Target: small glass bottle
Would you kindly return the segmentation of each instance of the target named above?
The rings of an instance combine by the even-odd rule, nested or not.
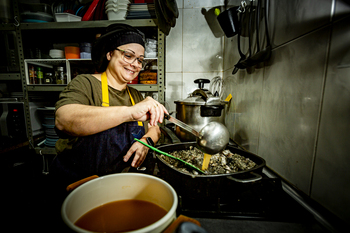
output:
[[[38,84],[43,84],[43,77],[44,79],[43,70],[41,67],[37,67],[37,72]]]
[[[35,77],[34,73],[35,73],[34,67],[35,66],[31,65],[29,67],[29,84],[35,84]]]

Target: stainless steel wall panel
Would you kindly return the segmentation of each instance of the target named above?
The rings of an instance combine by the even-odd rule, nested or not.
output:
[[[263,69],[260,69],[250,74],[244,71],[240,71],[234,75],[230,74],[232,72],[225,73],[226,75],[224,79],[224,98],[230,94],[232,95],[231,101],[226,113],[226,120],[225,124],[229,127],[231,138],[250,151],[254,153],[258,153],[258,145],[261,104],[263,77]]]
[[[316,29],[329,23],[331,18],[332,0],[292,0],[270,0],[269,18],[269,22],[271,34],[271,38],[274,46],[278,46],[309,32]]]
[[[335,8],[334,17],[335,20],[338,20],[344,17],[349,16],[350,12],[350,1],[348,0],[334,0],[335,4]]]
[[[350,98],[350,17],[348,17],[334,24],[330,49],[330,57],[329,61],[320,126],[319,134],[311,194],[311,197],[325,206],[346,221],[350,223],[350,188],[349,184],[350,178]]]
[[[261,112],[261,125],[258,154],[266,159],[267,165],[283,177],[295,185],[305,193],[309,193],[312,164],[315,140],[317,130],[318,120],[324,75],[324,69],[326,62],[326,55],[330,30],[330,27],[326,27],[279,48],[274,51],[270,62],[272,65],[265,68]]]
[[[222,71],[223,67],[223,52],[224,40],[222,37],[216,38],[212,35],[211,30],[208,25],[204,17],[199,8],[192,9],[183,9],[183,22],[184,20],[183,29],[183,72],[188,73],[196,73],[214,71]]]

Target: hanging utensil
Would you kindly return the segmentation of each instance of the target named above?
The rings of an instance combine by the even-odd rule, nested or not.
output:
[[[166,6],[166,2],[161,0],[157,3],[159,3],[159,6],[162,13],[167,23],[172,27],[174,27],[176,24],[176,17],[174,16],[172,11],[170,11],[170,9]]]
[[[177,5],[176,0],[162,0],[164,1],[167,8],[171,11],[175,18],[178,18],[179,17],[179,13]]]
[[[251,0],[250,3],[249,17],[248,32],[248,40],[249,46],[248,50],[249,52],[249,56],[244,60],[238,63],[237,66],[238,68],[243,69],[250,67],[250,59],[252,55],[252,27],[253,9],[253,1]]]
[[[241,69],[240,63],[244,60],[246,59],[246,55],[242,52],[241,47],[241,43],[240,43],[242,27],[240,26],[238,34],[237,43],[238,51],[240,55],[240,59],[235,66],[235,67],[232,72],[232,74],[236,74],[237,73],[239,69]],[[240,22],[242,22],[243,14],[243,12],[241,12],[240,15]]]
[[[162,0],[155,0],[154,2],[155,8],[155,12],[157,20],[158,27],[160,31],[162,31],[165,35],[169,35],[169,33],[171,28],[170,24],[168,24],[162,12],[160,7],[160,3],[158,3]]]
[[[209,123],[202,128],[199,133],[191,127],[175,118],[174,118],[167,114],[165,114],[165,119],[166,119],[182,128],[196,136],[197,145],[202,152],[209,154],[215,154],[225,149],[228,144],[229,140],[229,133],[227,128],[222,124],[218,122],[213,121]]]
[[[260,51],[260,49],[258,50],[256,54],[254,54],[251,58],[252,61],[250,62],[254,65],[255,65],[269,59],[271,56],[271,46],[268,29],[267,14],[267,0],[265,0],[265,12],[264,16],[265,28],[265,35],[267,43],[267,45],[265,49]],[[260,3],[260,8],[258,7],[259,10],[261,8],[261,4]],[[259,41],[257,41],[258,46],[259,45]],[[259,0],[258,4],[260,2]],[[258,35],[257,38],[259,37]]]
[[[235,6],[228,9],[221,13],[217,16],[217,19],[219,23],[227,38],[233,37],[234,36],[238,33],[239,29],[239,22],[237,13],[239,8],[239,6]]]

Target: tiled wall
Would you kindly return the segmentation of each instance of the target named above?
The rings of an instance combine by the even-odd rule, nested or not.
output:
[[[298,188],[344,220],[350,223],[350,187],[347,183],[350,179],[350,158],[348,154],[350,150],[350,78],[350,2],[345,0],[270,0],[269,13],[269,26],[273,49],[271,59],[261,67],[240,71],[234,75],[230,73],[239,59],[237,48],[237,36],[230,38],[220,35],[211,13],[213,8],[224,4],[224,0],[177,0],[180,14],[176,27],[172,29],[166,40],[166,99],[170,110],[175,110],[174,100],[183,99],[196,88],[192,80],[199,78],[211,79],[218,75],[223,78],[224,88],[223,97],[231,93],[233,97],[226,111],[226,123],[232,138],[267,161],[267,165]],[[243,38],[242,43],[244,52],[248,48],[247,38]],[[240,1],[230,0],[228,5],[238,5]]]
[[[224,37],[217,38],[213,36],[205,18],[202,12],[202,6],[209,9],[213,6],[223,5],[224,0],[217,0],[213,1],[209,0],[196,1],[190,0],[177,0],[180,15],[176,22],[176,26],[172,29],[166,39],[166,101],[169,106],[170,111],[175,111],[175,106],[174,101],[186,98],[188,94],[198,88],[193,81],[200,78],[211,79],[218,75],[222,77],[223,65]]]

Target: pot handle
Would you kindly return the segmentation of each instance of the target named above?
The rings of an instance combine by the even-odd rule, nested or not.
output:
[[[262,176],[259,174],[252,172],[249,173],[252,174],[254,177],[253,178],[243,179],[236,178],[232,176],[228,176],[227,178],[234,181],[241,183],[248,183],[257,181],[262,179]]]
[[[75,182],[67,186],[66,191],[69,192],[73,190],[79,186],[89,181],[99,177],[100,176],[94,175],[93,176],[87,177],[78,181]]]

